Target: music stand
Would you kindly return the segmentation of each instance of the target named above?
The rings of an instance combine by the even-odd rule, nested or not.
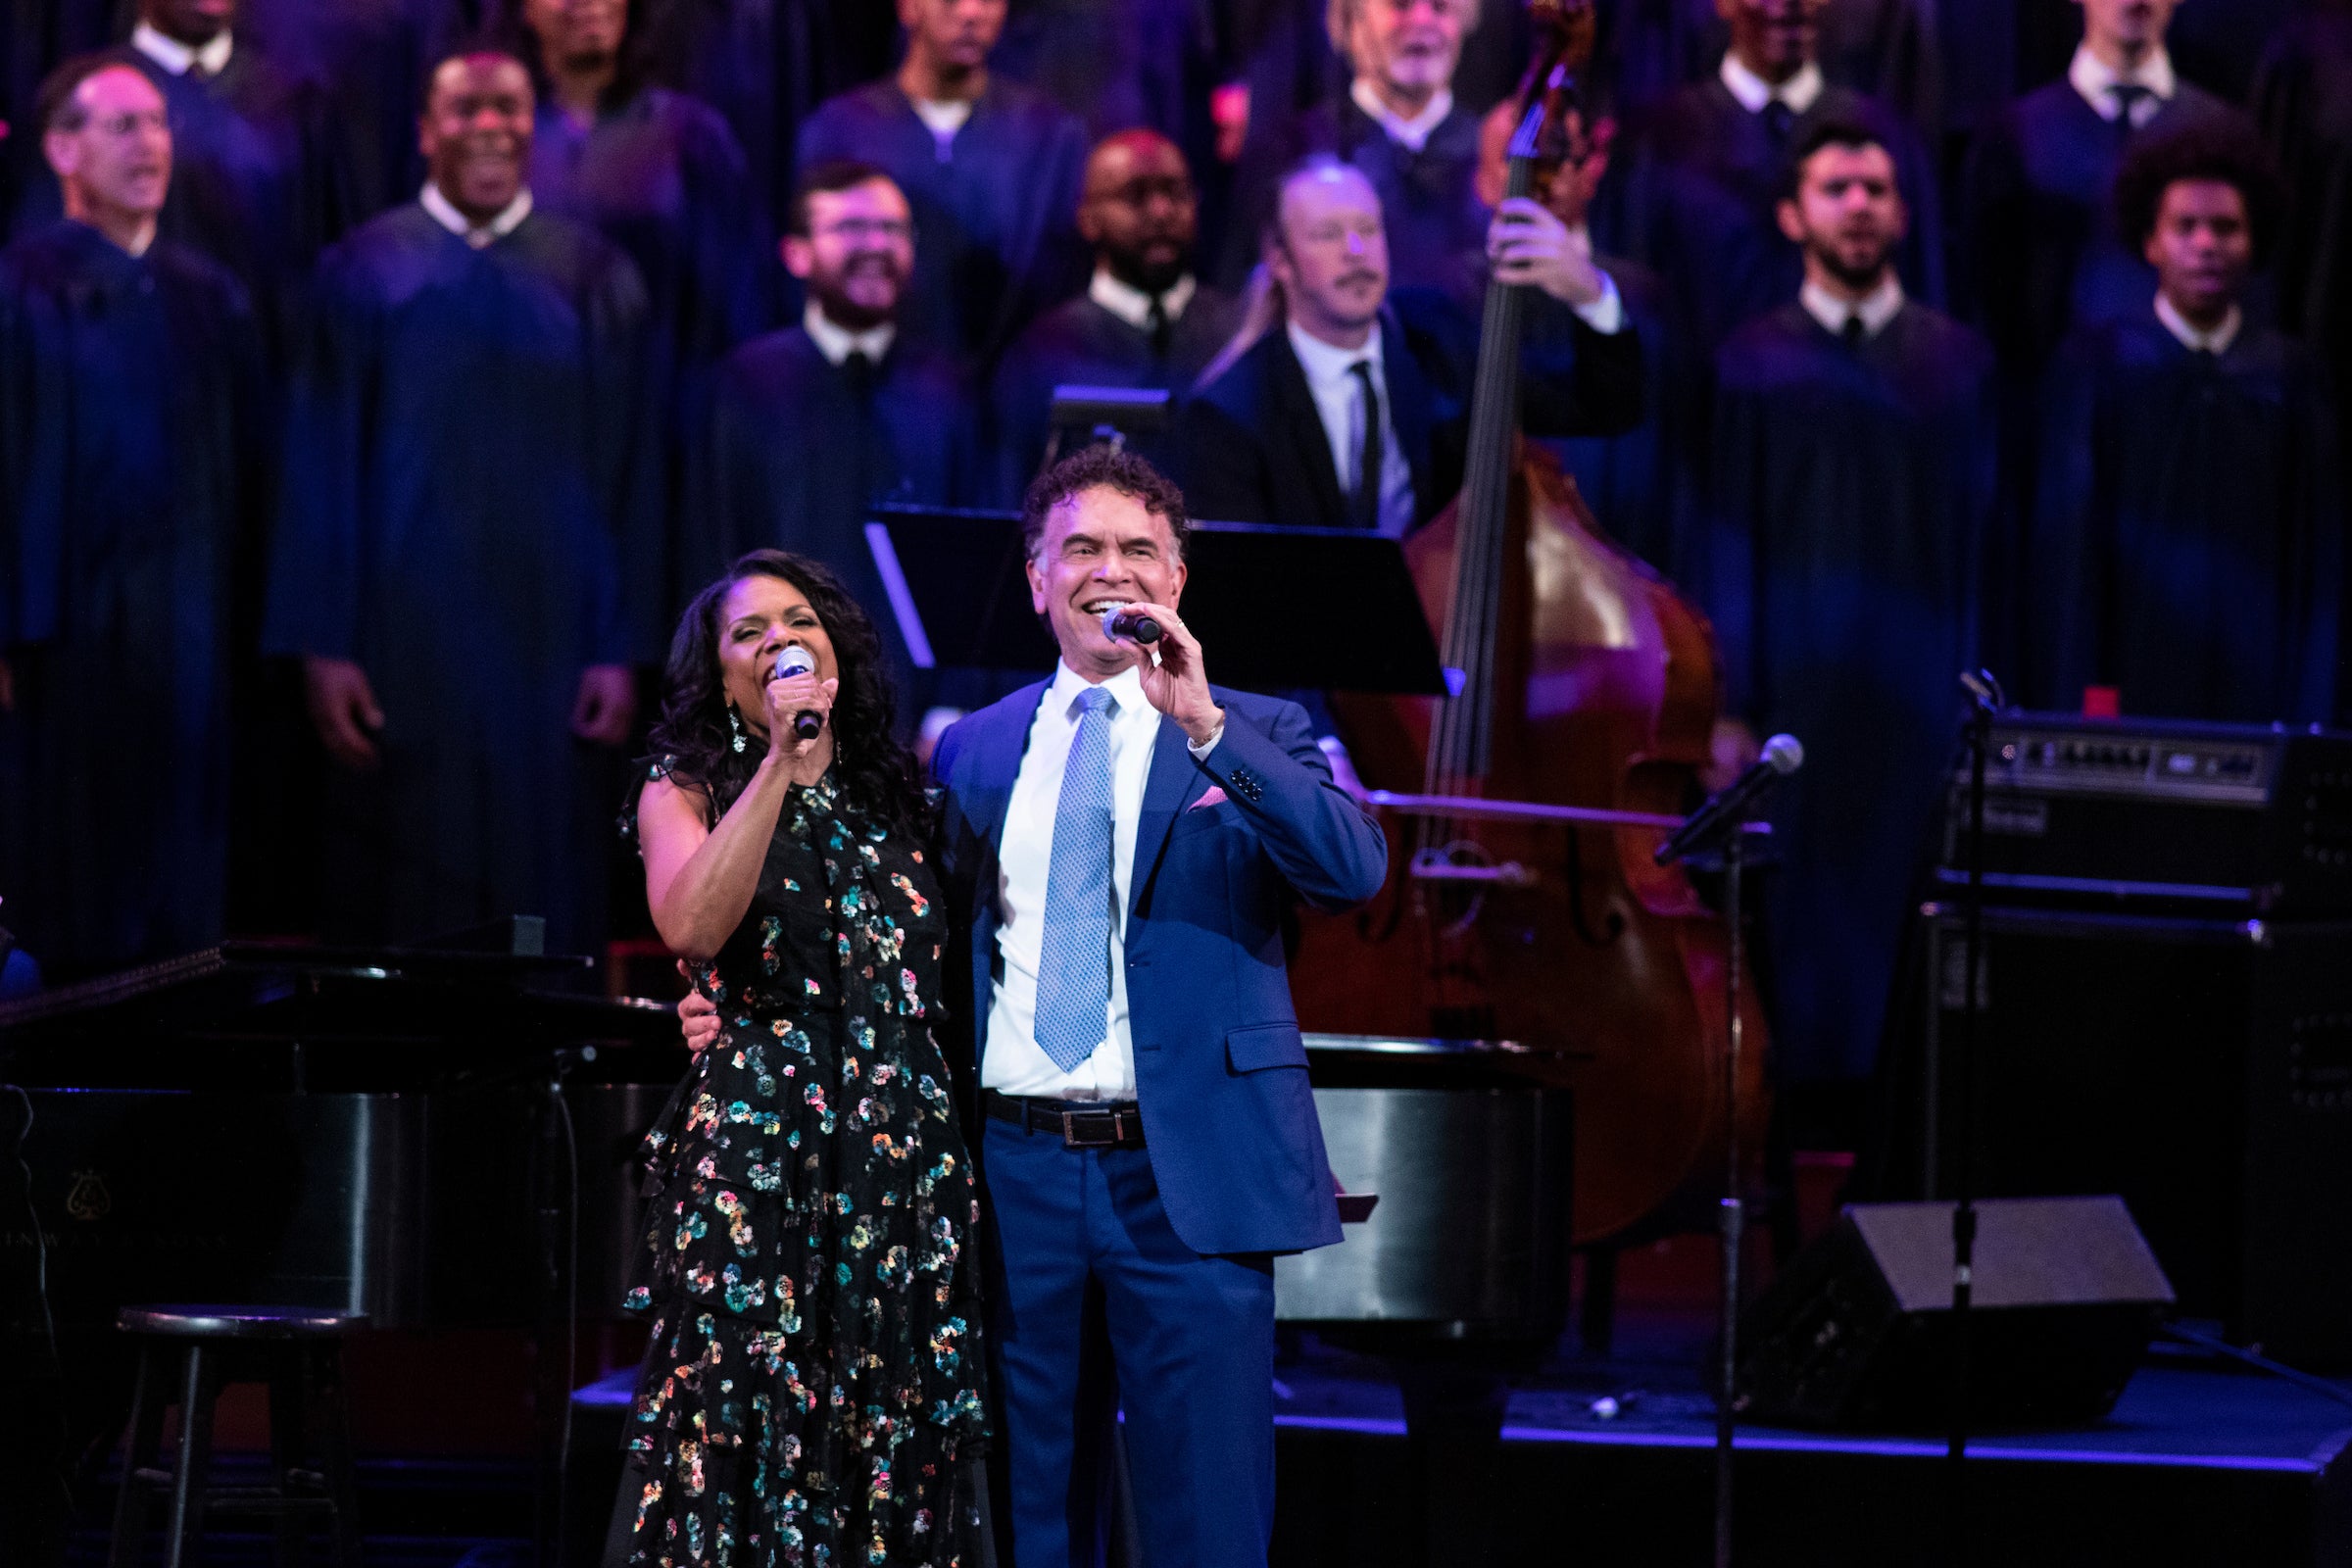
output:
[[[1187,548],[1189,578],[1179,610],[1202,646],[1210,677],[1220,684],[1248,690],[1329,690],[1443,696],[1448,681],[1399,542],[1368,531],[1205,522],[1194,524]],[[1033,608],[1017,514],[889,506],[874,511],[864,530],[901,635],[916,668],[1051,669],[1054,644]],[[1345,624],[1317,624],[1311,604],[1347,604]]]

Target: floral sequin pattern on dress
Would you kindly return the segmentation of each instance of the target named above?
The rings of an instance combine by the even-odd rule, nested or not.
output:
[[[651,1187],[643,1279],[624,1304],[651,1317],[652,1343],[630,1420],[630,1444],[645,1466],[631,1562],[665,1568],[846,1568],[852,1564],[953,1565],[976,1561],[974,1446],[987,1433],[977,1357],[976,1188],[934,1035],[946,933],[936,887],[918,847],[845,808],[832,777],[790,793],[750,911],[718,957],[694,982],[719,1008],[721,1031],[644,1143]]]

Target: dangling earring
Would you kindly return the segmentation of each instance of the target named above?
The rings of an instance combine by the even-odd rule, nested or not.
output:
[[[746,741],[744,731],[735,707],[730,702],[727,711],[732,737],[731,745],[734,753],[741,754],[746,750]]]

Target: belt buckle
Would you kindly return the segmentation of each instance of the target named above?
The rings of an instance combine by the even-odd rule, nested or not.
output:
[[[1118,1146],[1120,1132],[1118,1114],[1114,1111],[1087,1110],[1065,1108],[1058,1111],[1065,1148],[1080,1149],[1110,1148]],[[1081,1137],[1076,1129],[1076,1119],[1081,1116],[1106,1116],[1110,1122],[1109,1137]]]

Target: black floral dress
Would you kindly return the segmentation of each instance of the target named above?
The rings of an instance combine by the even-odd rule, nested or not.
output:
[[[920,848],[843,807],[831,776],[789,793],[747,918],[696,984],[719,1007],[722,1030],[645,1141],[654,1191],[647,1235],[649,1272],[626,1305],[652,1316],[652,1339],[629,1428],[641,1488],[630,1562],[667,1568],[976,1563],[977,1445],[986,1435],[978,1327],[975,1182],[934,1035],[946,925],[936,883]]]

